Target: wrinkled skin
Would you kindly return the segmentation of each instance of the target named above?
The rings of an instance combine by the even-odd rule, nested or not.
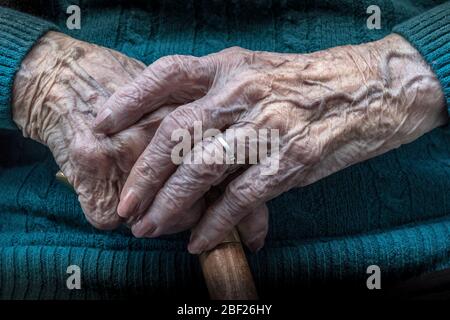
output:
[[[50,32],[41,38],[24,60],[15,78],[13,93],[13,118],[25,137],[30,137],[48,146],[53,154],[58,165],[74,187],[86,217],[96,228],[109,229],[117,227],[123,221],[116,211],[121,190],[132,166],[148,144],[161,120],[171,111],[174,107],[162,107],[153,113],[141,118],[136,124],[113,137],[93,133],[93,122],[99,109],[116,89],[131,81],[145,69],[144,65],[115,51],[73,39],[60,33]],[[200,201],[192,210],[189,216],[196,221],[201,213]],[[178,229],[185,229],[186,225],[180,225]],[[192,225],[193,221],[186,221],[188,225]]]
[[[135,236],[157,236],[166,233],[182,220],[190,218],[183,211],[202,197],[206,191],[237,168],[232,164],[183,164],[176,166],[171,160],[171,151],[178,141],[171,141],[171,133],[177,128],[188,128],[192,134],[194,121],[202,121],[204,131],[209,128],[277,128],[280,133],[280,157],[279,170],[273,175],[260,175],[265,166],[263,162],[249,166],[230,182],[222,196],[209,207],[193,231],[188,249],[192,253],[199,253],[212,248],[223,239],[232,227],[253,215],[253,229],[240,230],[245,239],[252,239],[253,248],[262,247],[267,228],[265,202],[294,187],[305,186],[346,167],[376,156],[410,142],[447,121],[443,94],[438,80],[417,51],[403,37],[393,34],[379,41],[356,46],[344,46],[305,55],[255,52],[239,48],[231,48],[205,57],[177,56],[164,57],[151,65],[131,84],[120,89],[109,99],[96,120],[96,130],[108,134],[120,132],[162,105],[170,103],[183,104],[163,120],[151,142],[135,164],[122,191],[118,212],[123,217],[144,215],[133,227]],[[221,152],[223,147],[216,138],[196,142],[192,151],[206,149]]]
[[[93,132],[93,123],[98,110],[117,89],[129,82],[144,71],[145,66],[141,63],[112,50],[77,40],[56,32],[50,32],[41,38],[24,60],[15,78],[13,90],[13,118],[25,137],[29,137],[48,146],[53,154],[56,161],[76,191],[87,220],[96,227],[102,229],[113,229],[123,222],[131,224],[138,215],[133,215],[125,220],[116,214],[121,190],[132,167],[138,157],[149,143],[162,119],[178,106],[175,104],[161,106],[152,113],[144,116],[132,126],[112,137]],[[173,224],[170,233],[181,231],[192,227],[198,220],[204,209],[204,199],[199,199],[193,206],[184,210],[185,218]],[[254,210],[238,225],[245,235],[258,228],[266,228],[266,224],[258,223],[263,215],[267,221],[268,211],[263,207],[258,211]],[[251,249],[255,244],[244,236],[243,240]],[[157,174],[159,168],[153,168]]]

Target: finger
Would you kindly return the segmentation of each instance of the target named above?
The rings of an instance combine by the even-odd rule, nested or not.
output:
[[[226,111],[228,109],[225,101],[221,101],[215,97],[206,96],[198,100],[189,104],[179,107],[163,120],[155,135],[146,149],[141,155],[133,167],[123,189],[118,210],[119,215],[123,217],[128,217],[133,214],[141,214],[147,209],[159,190],[161,189],[166,181],[175,170],[177,164],[173,162],[172,153],[175,146],[181,142],[172,139],[172,133],[182,132],[184,137],[190,140],[188,146],[189,147],[201,138],[203,130],[214,128],[223,128],[229,126],[233,121],[234,117],[232,111]],[[195,135],[193,128],[197,128]]]
[[[149,210],[145,213],[139,226],[133,229],[133,233],[137,236],[144,234],[148,234],[150,230],[154,230],[153,235],[155,237],[163,234],[167,234],[167,230],[174,224],[180,223],[180,220],[186,219],[185,212],[185,208],[191,207],[194,202],[203,197],[210,188],[222,181],[229,171],[228,169],[232,166],[231,161],[225,161],[234,155],[228,156],[221,141],[225,141],[228,146],[233,144],[224,140],[227,139],[233,140],[234,138],[229,134],[226,138],[222,133],[214,137],[211,137],[200,142],[193,148],[191,153],[185,157],[183,162],[158,192]],[[230,153],[234,151],[229,149]]]
[[[177,221],[177,223],[173,223],[169,228],[166,228],[166,234],[171,234],[181,232],[189,229],[193,227],[197,223],[201,216],[204,212],[205,208],[205,202],[203,198],[202,198],[197,201],[189,208],[185,209],[183,213],[185,217],[185,219]],[[143,237],[152,238],[159,236],[154,232],[154,229],[147,229],[147,231],[143,233],[137,234],[135,231],[136,228],[142,229],[139,224],[145,223],[145,220],[139,219],[132,225],[131,229],[134,235],[139,238]]]
[[[113,156],[116,160],[116,164],[121,170],[123,172],[128,174],[136,161],[148,145],[158,128],[163,119],[174,110],[177,106],[166,106],[166,105],[144,116],[134,125],[122,131],[115,135],[108,138],[108,141],[111,141],[114,146],[114,151]]]
[[[232,228],[251,213],[254,209],[259,207],[276,194],[273,184],[279,179],[275,176],[265,175],[261,175],[263,165],[256,165],[251,167],[228,185],[222,197],[206,210],[207,211],[193,230],[188,248],[189,252],[196,254],[212,249],[225,238]]]
[[[145,114],[154,110],[163,104],[174,103],[185,103],[197,99],[206,93],[215,75],[214,60],[209,57],[199,57],[176,55],[162,57],[156,61],[145,69],[135,80],[116,91],[106,102],[98,114],[94,123],[95,131],[107,134],[116,133],[133,124]]]
[[[269,212],[265,203],[254,210],[248,215],[243,218],[238,225],[239,235],[240,233],[241,240],[251,251],[256,252],[260,250],[264,245],[265,239],[267,235],[268,230],[269,216]]]

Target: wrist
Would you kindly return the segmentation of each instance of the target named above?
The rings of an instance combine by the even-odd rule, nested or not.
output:
[[[70,48],[76,48],[75,43],[80,42],[72,38],[61,33],[50,31],[40,38],[29,53],[27,54],[15,76],[12,95],[12,110],[13,120],[21,131],[25,137],[29,137],[42,143],[46,144],[44,133],[45,125],[51,123],[55,123],[55,118],[59,116],[62,110],[55,110],[52,106],[48,94],[64,72],[64,70],[67,66],[66,61],[69,56],[77,53]]]
[[[360,61],[356,62],[359,72],[365,72],[367,81],[363,85],[368,86],[374,84],[374,90],[366,90],[365,102],[369,110],[362,114],[355,126],[358,126],[360,131],[367,135],[365,123],[377,121],[376,134],[385,141],[373,154],[379,154],[402,145],[413,141],[419,137],[437,127],[444,125],[448,120],[444,95],[442,88],[439,81],[431,68],[416,49],[404,38],[396,34],[391,34],[383,39],[358,46],[353,47],[359,54]]]
[[[338,152],[348,155],[347,165],[373,157],[410,142],[437,127],[445,124],[448,120],[442,88],[436,76],[417,50],[404,39],[394,34],[374,42],[363,44],[337,47],[305,55],[297,55],[286,72],[281,73],[284,80],[293,70],[297,70],[291,86],[297,88],[299,83],[309,88],[294,97],[300,107],[316,110],[323,121],[332,128],[327,137],[334,142],[324,156]],[[347,148],[348,145],[354,145],[358,151],[351,157]],[[325,126],[319,127],[317,135],[323,134]],[[306,115],[310,114],[307,110]]]
[[[379,74],[381,79],[385,84],[388,94],[396,97],[397,105],[390,106],[395,110],[402,113],[404,122],[403,132],[408,140],[411,141],[423,134],[437,127],[444,125],[448,121],[445,98],[441,85],[438,79],[432,69],[422,56],[419,51],[400,35],[392,34],[380,40],[368,44],[370,50],[377,52],[380,58],[379,67]]]

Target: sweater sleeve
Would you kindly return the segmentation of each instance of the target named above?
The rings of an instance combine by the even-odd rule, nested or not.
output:
[[[38,39],[49,30],[58,30],[55,25],[33,16],[6,8],[0,6],[0,129],[13,129],[17,128],[12,120],[11,113],[11,100],[14,77],[17,70],[18,70],[23,59]]]
[[[446,100],[447,106],[450,115],[450,1],[449,1],[413,18],[402,23],[394,27],[393,31],[403,36],[415,46],[429,64],[437,76],[441,84]]]

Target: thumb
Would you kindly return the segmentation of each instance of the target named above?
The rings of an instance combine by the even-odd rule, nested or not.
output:
[[[210,66],[213,60],[206,57],[199,57],[174,55],[161,58],[149,66],[132,82],[117,90],[107,101],[101,109],[96,118],[94,124],[94,131],[101,133],[110,134],[118,132],[130,126],[140,119],[143,115],[151,112],[164,104],[171,103],[185,103],[189,100],[194,100],[204,95],[207,91],[214,75]]]

